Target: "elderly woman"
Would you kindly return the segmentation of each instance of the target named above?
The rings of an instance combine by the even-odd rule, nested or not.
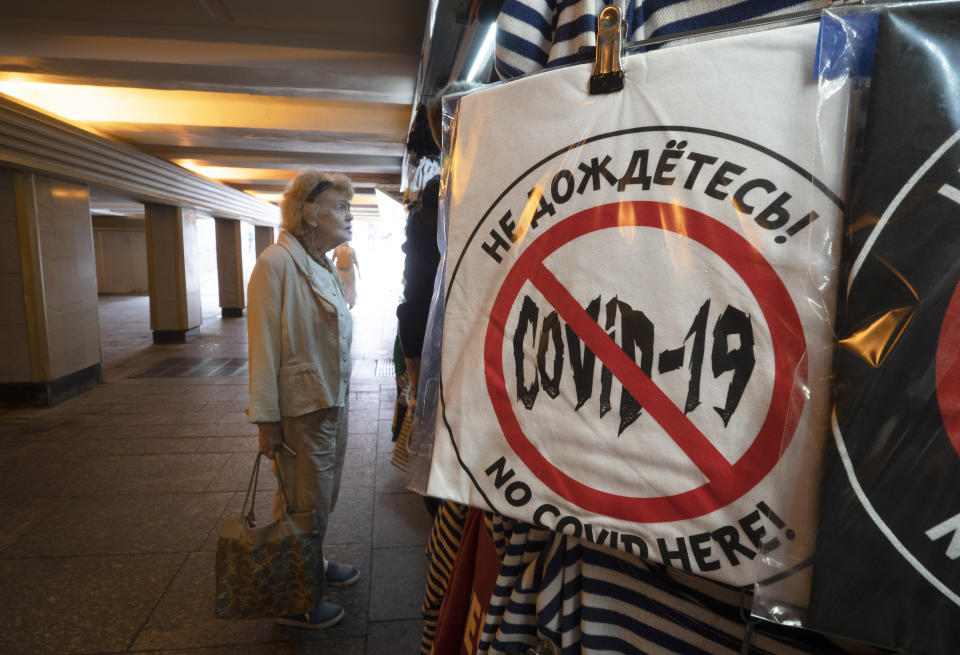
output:
[[[346,448],[352,321],[337,272],[324,254],[352,237],[349,205],[354,192],[348,177],[308,170],[300,173],[286,188],[281,204],[282,221],[279,241],[262,252],[252,273],[248,289],[248,322],[250,390],[249,420],[259,425],[259,454],[275,457],[293,513],[315,509],[323,532],[337,499]],[[306,628],[327,628],[339,622],[345,613],[341,606],[321,600],[314,610],[306,615],[279,617],[276,623]],[[354,584],[360,575],[355,567],[327,561],[325,585],[342,586]],[[278,489],[274,499],[274,516],[279,518],[284,502]]]

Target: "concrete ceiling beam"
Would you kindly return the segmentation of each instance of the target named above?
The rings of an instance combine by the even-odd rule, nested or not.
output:
[[[193,41],[288,46],[309,48],[321,43],[329,49],[359,52],[373,52],[418,55],[421,42],[410,38],[409,34],[422,34],[426,16],[426,5],[421,0],[367,0],[347,3],[317,2],[313,0],[285,0],[282,7],[272,7],[266,12],[262,0],[220,0],[231,19],[214,19],[195,0],[166,0],[160,3],[96,0],[68,3],[57,0],[33,0],[28,3],[9,4],[0,10],[4,25],[13,32],[53,35],[117,36],[145,39],[155,38]]]
[[[208,210],[224,217],[245,218],[265,224],[276,224],[278,215],[276,207],[192,173],[180,167],[142,153],[128,146],[107,140],[52,117],[10,101],[0,95],[0,163],[13,168],[33,171],[110,189],[115,193],[141,201],[180,204]]]
[[[185,157],[183,153],[192,148],[217,150],[221,148],[253,151],[282,152],[292,151],[325,154],[335,154],[399,156],[404,152],[405,135],[384,135],[337,132],[257,129],[187,126],[163,126],[148,124],[128,125],[130,124],[101,124],[101,128],[122,139],[140,144],[144,148],[168,151],[178,158]]]

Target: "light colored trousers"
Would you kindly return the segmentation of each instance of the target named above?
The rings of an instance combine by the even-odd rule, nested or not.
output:
[[[293,455],[282,447],[277,457],[285,490],[291,506],[288,510],[294,513],[316,510],[321,540],[325,535],[329,517],[335,506],[340,486],[348,435],[349,391],[344,406],[327,408],[298,417],[282,417],[283,442],[297,454]],[[279,518],[284,508],[284,501],[279,485],[274,495],[273,511],[274,519]],[[275,476],[277,465],[275,461],[274,466]]]

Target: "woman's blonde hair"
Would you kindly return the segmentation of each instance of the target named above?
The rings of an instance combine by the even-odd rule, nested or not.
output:
[[[326,183],[327,187],[320,192],[323,193],[331,189],[338,191],[350,198],[354,195],[352,184],[349,178],[342,174],[328,174],[311,169],[307,169],[300,172],[286,187],[280,204],[281,210],[281,228],[295,234],[300,228],[303,208],[307,199],[321,184]]]

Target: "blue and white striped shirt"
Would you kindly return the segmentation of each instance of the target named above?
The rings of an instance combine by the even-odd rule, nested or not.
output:
[[[800,655],[844,652],[819,635],[794,628],[761,624],[748,637],[748,627],[741,615],[740,605],[744,598],[739,590],[580,539],[534,527],[526,523],[487,513],[486,524],[502,563],[487,613],[478,652],[499,655],[521,653],[541,639],[549,642],[560,655],[603,654],[641,655],[646,654],[713,655]]]
[[[500,78],[505,80],[546,68],[577,62],[580,46],[596,46],[596,17],[605,6],[618,5],[627,24],[626,41],[632,42],[705,28],[727,25],[765,17],[824,7],[830,3],[826,0],[505,0],[497,21],[496,54],[495,68]]]

